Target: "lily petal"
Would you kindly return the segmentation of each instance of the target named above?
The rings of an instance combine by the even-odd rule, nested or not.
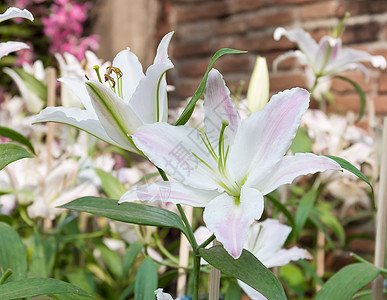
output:
[[[37,123],[46,122],[54,122],[66,124],[80,129],[85,131],[94,136],[106,142],[128,150],[134,152],[139,151],[135,147],[128,143],[124,144],[117,143],[113,140],[107,135],[105,129],[101,125],[98,119],[95,119],[90,115],[88,111],[77,108],[53,107],[47,107],[38,114],[34,119],[33,124]]]
[[[113,61],[113,66],[119,68],[123,72],[122,81],[122,88],[123,98],[127,104],[130,100],[141,79],[145,77],[143,71],[142,66],[138,59],[136,55],[130,51],[130,48],[120,51],[116,56]]]
[[[127,104],[119,97],[107,87],[96,81],[86,81],[86,88],[91,98],[93,106],[100,122],[108,135],[117,143],[121,144],[134,145],[129,135],[142,125],[142,121],[138,117],[135,111],[132,109],[130,104]],[[136,151],[137,154],[140,151]]]
[[[307,58],[305,55],[305,54],[298,50],[292,51],[294,50],[289,50],[291,51],[288,51],[274,59],[273,64],[272,62],[272,67],[274,71],[277,71],[278,67],[279,64],[283,61],[291,57],[294,57],[298,59],[302,65],[308,64],[307,63]]]
[[[33,15],[26,9],[21,10],[21,9],[14,7],[10,7],[2,14],[0,14],[0,22],[13,18],[23,18],[33,21],[34,19]]]
[[[28,45],[22,42],[10,41],[6,42],[0,43],[0,58],[9,54],[9,53],[17,51],[23,49],[28,49],[29,47]]]
[[[278,40],[284,35],[291,41],[297,43],[298,46],[301,51],[305,54],[309,61],[313,62],[318,49],[318,45],[315,41],[310,35],[309,33],[301,29],[287,30],[281,27],[279,27],[275,30],[274,35],[274,40]]]
[[[279,266],[282,266],[287,264],[291,261],[295,261],[301,259],[312,259],[312,256],[304,249],[302,249],[297,247],[293,247],[289,249],[282,249],[278,251],[273,255],[269,258],[265,260],[265,266],[268,268]]]
[[[248,235],[249,227],[255,220],[260,218],[263,212],[264,204],[262,194],[257,190],[250,188],[242,187],[239,206],[235,202],[235,198],[225,193],[221,194],[210,202],[205,208],[203,216],[205,223],[209,230],[213,232],[218,240],[222,243],[229,254],[235,258],[240,256]]]
[[[248,175],[248,180],[253,181],[255,176],[259,176],[263,172],[270,171],[275,165],[283,157],[290,146],[296,134],[303,113],[308,109],[310,92],[300,88],[296,88],[275,94],[268,104],[261,110],[254,113],[248,118],[242,121],[230,150],[228,164],[230,172],[234,179],[242,183],[247,173],[254,172],[254,174]]]
[[[207,165],[216,170],[217,166],[210,156],[201,138],[200,132],[187,126],[173,126],[163,122],[159,123],[144,125],[132,137],[135,144],[154,164],[178,181],[187,185],[200,189],[213,190],[219,187],[212,178],[211,171],[200,159],[204,161]]]
[[[204,103],[205,119],[204,117],[205,130],[210,142],[214,149],[217,149],[219,141],[220,132],[222,127],[222,122],[227,121],[229,125],[227,127],[224,134],[226,145],[231,144],[239,126],[240,118],[233,101],[230,97],[230,92],[226,86],[222,76],[217,69],[212,69],[209,73],[204,96]]]
[[[177,182],[164,181],[151,184],[146,184],[133,188],[127,192],[120,198],[119,203],[138,201],[149,201],[153,202],[160,201],[164,203],[183,204],[198,207],[203,207],[209,203],[214,198],[220,194],[215,191],[198,190]]]
[[[247,184],[260,190],[265,195],[282,185],[290,183],[296,178],[301,175],[312,174],[328,170],[341,170],[340,165],[334,161],[324,156],[315,155],[310,153],[298,153],[293,156],[284,156],[282,159],[273,170],[275,171],[264,177],[256,177],[257,182],[250,181],[250,177]]]
[[[94,108],[91,102],[90,96],[87,91],[86,87],[85,82],[75,78],[67,78],[61,77],[63,78],[58,79],[58,81],[64,84],[70,89],[73,94],[73,95],[78,97],[82,104],[93,118],[97,118]]]

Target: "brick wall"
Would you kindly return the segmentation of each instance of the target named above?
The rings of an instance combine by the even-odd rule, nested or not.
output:
[[[223,73],[228,86],[238,86],[240,80],[246,80],[245,91],[257,55],[266,56],[270,68],[274,58],[288,50],[295,49],[295,45],[283,37],[280,41],[273,41],[273,32],[278,25],[289,29],[301,27],[310,32],[314,38],[318,39],[327,32],[327,27],[336,25],[347,10],[352,15],[346,22],[347,28],[343,38],[344,45],[366,50],[374,54],[381,54],[387,58],[387,0],[162,0],[163,5],[159,17],[158,38],[172,28],[176,33],[172,41],[171,54],[176,67],[169,75],[169,80],[178,88],[172,98],[181,99],[192,95],[200,80],[212,55],[220,48],[227,47],[250,51],[246,54],[223,57],[216,66]],[[348,72],[344,74],[360,83],[366,92],[369,99],[374,101],[377,114],[387,114],[387,71],[371,70],[370,82],[364,82],[361,72]],[[306,87],[305,74],[295,60],[288,60],[280,64],[278,72],[270,72],[271,91],[274,92],[297,86]],[[333,80],[332,87],[335,96],[337,109],[359,109],[358,96],[350,85],[341,81]]]

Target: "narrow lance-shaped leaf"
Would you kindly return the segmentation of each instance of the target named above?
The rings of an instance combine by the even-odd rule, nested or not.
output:
[[[318,191],[314,189],[313,189],[309,191],[308,191],[302,198],[298,206],[295,219],[294,235],[296,239],[299,235],[311,211],[316,200],[318,195]]]
[[[0,136],[3,136],[12,139],[12,140],[20,143],[28,147],[29,150],[34,154],[36,154],[34,149],[32,145],[29,140],[19,133],[11,129],[6,127],[0,126]]]
[[[79,288],[73,285],[56,279],[48,278],[29,278],[21,280],[7,283],[0,285],[0,299],[6,300],[7,299],[16,299],[28,297],[32,297],[42,295],[63,294],[67,293],[72,294],[93,298],[93,297],[86,292]]]
[[[8,278],[6,282],[18,280],[25,278],[27,274],[27,258],[25,249],[23,244],[19,236],[15,230],[10,226],[6,223],[0,222],[0,277],[7,269],[11,269],[13,271],[12,275]],[[0,299],[2,299],[0,292]]]
[[[365,286],[377,277],[381,270],[370,264],[364,263],[356,263],[347,266],[343,268],[328,280],[323,286],[316,296],[316,300],[330,299],[335,300],[347,300],[352,299],[356,292]]]
[[[229,255],[225,249],[220,245],[207,249],[200,249],[200,254],[206,261],[225,274],[236,278],[244,282],[262,294],[268,299],[277,299],[275,300],[287,299],[285,293],[281,284],[272,272],[268,269],[251,253],[245,249],[243,251],[240,257],[236,259]]]
[[[0,144],[0,154],[1,152],[0,161],[0,169],[1,171],[4,167],[13,162],[23,158],[30,158],[34,157],[34,156],[21,146],[15,144],[9,143],[4,143]]]
[[[157,288],[157,281],[158,283],[157,274],[157,269],[156,265],[150,257],[146,257],[140,266],[136,276],[134,291],[135,291],[135,295],[134,300],[145,300],[154,299],[154,292]]]
[[[115,220],[128,223],[143,225],[165,227],[174,227],[179,229],[185,234],[187,234],[185,227],[180,218],[177,214],[161,208],[135,203],[123,203],[118,205],[117,200],[95,197],[82,197],[59,207],[90,213]]]
[[[349,83],[354,87],[360,98],[360,110],[358,120],[363,116],[365,110],[366,98],[365,94],[363,90],[360,86],[359,84],[347,77],[337,75],[338,76],[334,76]]]
[[[24,71],[23,69],[19,68],[13,68],[13,69],[21,79],[22,79],[29,91],[37,95],[41,100],[46,101],[47,93],[47,87],[44,83],[37,79],[32,75]]]
[[[196,102],[199,100],[203,93],[207,82],[208,74],[210,71],[213,65],[216,61],[217,59],[226,54],[237,54],[246,53],[246,51],[237,50],[233,49],[226,48],[222,48],[215,53],[211,60],[209,64],[202,80],[187,106],[182,113],[179,118],[175,123],[174,125],[183,125],[188,121],[192,114],[194,110]]]
[[[375,205],[374,192],[373,188],[367,177],[359,170],[349,162],[342,158],[334,156],[328,155],[324,155],[335,161],[344,169],[352,173],[364,181],[370,186],[372,199],[372,200]]]

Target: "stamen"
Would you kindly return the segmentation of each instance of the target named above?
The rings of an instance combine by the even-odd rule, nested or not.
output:
[[[97,65],[96,64],[93,68],[95,71],[97,75],[99,82],[102,83],[102,81],[101,77],[99,73],[99,66]]]
[[[219,138],[218,149],[219,157],[218,164],[218,168],[220,172],[224,173],[225,165],[226,161],[224,160],[223,162],[223,158],[224,158],[222,154],[224,153],[224,132],[226,128],[229,124],[229,122],[225,120],[222,121],[222,126]]]
[[[108,81],[109,81],[109,85],[111,82],[112,89],[115,89],[115,86],[116,84],[114,80],[110,75],[106,74],[104,74],[105,82]]]

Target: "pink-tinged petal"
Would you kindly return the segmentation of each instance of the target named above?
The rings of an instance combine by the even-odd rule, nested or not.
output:
[[[307,59],[305,55],[300,51],[298,50],[294,50],[296,51],[290,50],[292,51],[288,51],[281,55],[276,58],[275,59],[272,64],[272,67],[274,71],[277,71],[278,67],[279,64],[283,61],[289,58],[294,57],[298,59],[302,65],[308,64],[307,63]]]
[[[269,268],[278,266],[282,266],[287,264],[291,261],[296,261],[300,259],[312,259],[312,256],[304,249],[302,249],[297,247],[293,247],[289,249],[282,249],[274,253],[271,257],[267,259],[263,262],[265,266]]]
[[[205,116],[204,121],[206,133],[213,147],[217,151],[220,133],[223,121],[227,121],[229,125],[227,127],[224,134],[226,145],[231,144],[239,126],[240,120],[239,114],[237,112],[233,101],[230,97],[230,92],[226,86],[222,76],[217,69],[212,69],[209,73],[204,96],[204,106]]]
[[[9,42],[0,43],[0,58],[7,55],[12,52],[14,52],[23,49],[28,49],[29,47],[28,45],[22,42],[11,41],[7,41]]]
[[[119,203],[139,201],[148,201],[153,202],[160,201],[164,203],[183,204],[195,207],[204,207],[213,199],[219,195],[219,193],[215,191],[198,190],[177,182],[164,181],[151,184],[142,185],[131,189],[120,198]]]
[[[105,130],[102,126],[98,119],[94,119],[89,113],[88,111],[77,108],[51,107],[47,107],[38,114],[32,124],[44,122],[53,122],[66,124],[77,128],[83,130],[96,137],[106,142],[128,150],[133,152],[138,151],[132,144],[128,143],[121,144],[117,143],[108,136]]]
[[[113,61],[113,66],[118,68],[123,72],[122,81],[122,88],[123,98],[128,104],[141,79],[145,77],[142,66],[135,54],[131,52],[129,48],[121,51],[116,55]],[[114,79],[115,79],[115,75],[112,75]]]
[[[142,125],[142,121],[138,117],[135,111],[131,108],[130,104],[126,104],[125,102],[106,86],[96,81],[88,81],[85,83],[95,111],[101,124],[111,139],[120,144],[130,144],[134,145],[129,135]]]
[[[267,300],[267,298],[265,297],[257,291],[245,283],[239,280],[237,280],[237,281],[239,285],[246,294],[251,300]]]
[[[386,61],[384,57],[380,56],[373,56],[368,53],[364,51],[352,49],[342,49],[337,56],[337,59],[335,60],[326,67],[325,72],[326,73],[340,72],[344,70],[348,69],[348,65],[361,62],[371,62],[373,66],[378,68],[385,69],[386,67]]]
[[[286,36],[290,41],[297,43],[298,46],[301,51],[305,54],[309,61],[313,62],[315,59],[316,54],[318,50],[318,45],[315,40],[311,37],[309,33],[301,29],[297,29],[291,30],[288,31],[283,28],[280,27],[275,30],[274,34],[274,38],[275,40],[279,40],[282,36]]]
[[[2,14],[0,14],[0,22],[13,18],[24,18],[29,20],[32,21],[34,20],[33,15],[26,9],[21,10],[21,9],[14,7],[10,7]]]
[[[327,170],[341,170],[340,164],[324,156],[315,155],[310,153],[298,153],[293,156],[286,156],[273,168],[271,173],[265,175],[264,177],[260,176],[255,177],[255,181],[248,179],[246,183],[247,185],[252,186],[260,190],[265,195],[271,192],[283,184],[289,184],[296,178],[302,175],[313,174],[317,172],[321,172]]]
[[[65,77],[58,79],[58,81],[65,85],[70,89],[74,96],[78,97],[82,104],[93,118],[97,119],[97,115],[96,114],[89,95],[86,88],[85,82],[75,78],[63,78]]]
[[[315,74],[325,74],[325,68],[335,61],[341,49],[341,40],[332,38],[328,36],[324,36],[319,43],[319,48],[316,55],[314,63],[312,66]]]
[[[173,33],[172,32],[165,35],[158,47],[156,56],[153,64],[147,69],[145,78],[141,80],[132,97],[130,103],[134,108],[145,124],[149,124],[157,122],[166,122],[168,117],[167,89],[167,85],[165,77],[166,72],[174,67],[167,54],[168,46]]]
[[[250,229],[247,242],[244,248],[248,250],[252,253],[266,266],[266,260],[268,259],[283,246],[286,240],[292,229],[292,228],[286,225],[279,223],[278,220],[272,219],[266,219],[265,221],[253,224]]]
[[[209,230],[214,233],[218,241],[220,241],[229,254],[235,258],[240,256],[248,235],[249,230],[249,226],[253,223],[255,219],[259,219],[263,213],[264,203],[262,194],[258,191],[252,188],[242,187],[239,206],[236,203],[236,199],[226,193],[221,194],[210,202],[205,208],[203,216],[205,223]]]
[[[202,160],[209,166],[217,171],[217,166],[202,141],[200,132],[188,126],[172,126],[166,123],[156,123],[142,126],[132,137],[135,144],[154,164],[162,169],[169,175],[178,181],[185,184],[196,188],[209,190],[218,188],[219,186],[214,180],[216,179],[213,173],[201,160]]]
[[[297,87],[277,94],[273,96],[268,104],[261,110],[252,114],[246,119],[241,122],[233,144],[230,149],[228,163],[228,167],[233,178],[238,182],[245,180],[245,176],[251,177],[250,173],[255,172],[254,176],[259,176],[271,171],[274,166],[284,155],[289,148],[295,136],[300,123],[301,116],[308,109],[310,92]]]

